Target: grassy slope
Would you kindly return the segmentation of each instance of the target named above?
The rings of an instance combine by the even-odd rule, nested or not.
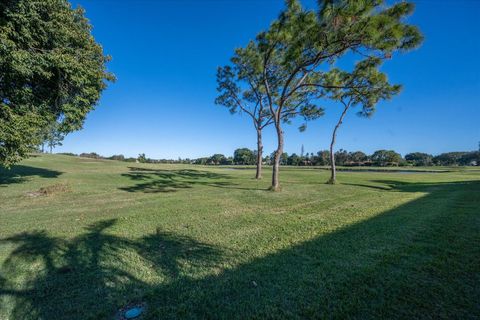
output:
[[[25,161],[11,172],[0,171],[0,319],[112,319],[118,309],[129,303],[146,302],[148,307],[147,318],[316,318],[377,317],[400,318],[479,318],[480,312],[480,172],[473,170],[457,170],[446,173],[339,173],[339,186],[324,185],[329,173],[323,170],[286,168],[281,173],[283,192],[277,193],[267,192],[269,178],[259,182],[252,179],[253,171],[193,166],[145,165],[58,156],[40,156]],[[68,185],[70,191],[35,197],[27,194],[58,183]]]

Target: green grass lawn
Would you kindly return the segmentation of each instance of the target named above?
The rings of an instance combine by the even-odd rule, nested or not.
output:
[[[119,309],[132,304],[146,304],[145,319],[196,318],[200,319],[337,318],[436,318],[480,319],[480,171],[459,168],[440,173],[360,172],[339,172],[337,185],[326,185],[329,171],[303,168],[283,168],[281,172],[282,192],[268,192],[269,176],[259,182],[253,179],[254,170],[180,165],[148,165],[62,156],[43,155],[30,158],[9,171],[0,171],[0,319],[115,319]]]

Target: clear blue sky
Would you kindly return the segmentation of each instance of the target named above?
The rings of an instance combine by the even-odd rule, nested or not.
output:
[[[214,105],[216,94],[216,68],[228,62],[234,48],[244,45],[275,18],[284,5],[281,0],[72,0],[73,4],[83,6],[94,27],[93,34],[113,59],[108,68],[119,78],[105,92],[97,109],[89,114],[83,130],[70,134],[55,152],[96,152],[103,155],[122,154],[132,157],[144,152],[150,158],[200,157],[220,153],[230,156],[237,147],[255,148],[255,133],[247,116],[230,115],[226,108]],[[383,67],[393,82],[404,84],[404,92],[392,101],[380,105],[373,119],[360,119],[353,113],[349,115],[340,131],[337,146],[351,151],[362,150],[368,153],[378,149],[393,149],[403,154],[415,151],[422,151],[435,154],[448,151],[477,149],[480,136],[480,0],[418,0],[415,14],[408,21],[421,27],[426,39],[421,48],[408,54],[396,56]],[[326,116],[309,124],[307,132],[299,133],[297,124],[286,128],[286,153],[299,152],[303,143],[307,153],[327,149],[332,129],[340,110],[333,107],[326,110]],[[270,127],[265,134],[265,151],[269,153],[274,150],[276,140]],[[307,7],[315,8],[315,0],[302,0]]]

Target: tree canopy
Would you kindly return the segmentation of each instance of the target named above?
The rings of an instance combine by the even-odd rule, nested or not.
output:
[[[401,164],[399,163],[403,160],[402,159],[401,155],[396,152],[392,150],[377,150],[372,154],[371,159],[374,164],[379,166],[396,165]]]
[[[106,67],[109,57],[104,55],[102,47],[97,43],[91,34],[91,26],[84,15],[84,10],[80,8],[73,9],[67,0],[9,0],[0,2],[0,164],[8,166],[19,161],[39,143],[40,132],[54,122],[58,122],[58,132],[65,133],[80,129],[88,112],[92,110],[99,100],[101,93],[106,87],[106,82],[114,80],[113,75],[107,71]]]
[[[255,164],[255,153],[251,150],[247,148],[239,148],[234,151],[233,161],[235,164],[246,165],[250,165]]]
[[[404,18],[413,11],[412,3],[402,2],[387,7],[381,0],[329,0],[319,1],[319,12],[303,10],[298,0],[288,0],[286,8],[267,30],[258,34],[255,40],[250,42],[245,48],[253,58],[252,69],[260,76],[259,85],[273,120],[277,134],[277,148],[274,158],[272,180],[272,189],[276,191],[279,187],[278,175],[280,160],[284,147],[284,138],[282,123],[298,116],[303,116],[307,120],[318,118],[324,111],[319,102],[320,98],[325,98],[325,89],[332,88],[326,77],[334,62],[349,52],[367,58],[366,62],[356,66],[373,69],[377,67],[382,59],[390,58],[395,51],[412,49],[421,42],[422,37],[417,27],[404,23]],[[374,95],[367,95],[364,102],[374,101]]]
[[[64,134],[58,130],[59,126],[58,122],[55,121],[41,131],[41,135],[42,143],[41,141],[42,149],[42,153],[44,150],[44,146],[45,144],[49,147],[50,151],[50,153],[52,153],[52,149],[56,147],[57,146],[61,146],[64,138]]]
[[[336,140],[337,131],[342,124],[349,109],[357,106],[361,106],[361,110],[357,114],[368,118],[372,116],[379,101],[390,99],[401,91],[401,85],[391,85],[388,81],[386,74],[379,71],[379,67],[382,61],[380,58],[373,57],[369,57],[355,64],[353,72],[348,72],[335,68],[325,74],[324,78],[325,84],[324,86],[325,96],[334,101],[338,102],[343,108],[341,115],[333,130],[330,148],[331,176],[328,183],[336,183],[335,154],[333,150]]]
[[[251,119],[257,134],[257,139],[256,164],[257,165],[256,176],[257,180],[262,177],[262,167],[263,151],[262,134],[263,129],[273,123],[271,113],[266,104],[266,97],[261,85],[262,74],[259,66],[261,59],[251,44],[244,48],[240,48],[235,51],[235,55],[231,59],[231,64],[217,69],[217,79],[219,96],[216,98],[215,103],[227,107],[232,114],[239,113],[246,114]]]
[[[416,166],[429,166],[433,164],[433,156],[429,154],[418,152],[413,152],[415,153],[410,153],[405,155],[405,159],[407,162]]]
[[[228,164],[227,158],[222,154],[214,154],[209,158],[209,162],[212,164],[217,165],[223,165]]]

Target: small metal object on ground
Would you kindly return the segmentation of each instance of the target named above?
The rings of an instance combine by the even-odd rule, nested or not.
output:
[[[131,319],[138,320],[143,319],[143,315],[146,313],[147,309],[147,304],[144,302],[138,302],[134,303],[130,303],[126,305],[118,310],[117,311],[115,315],[114,320],[127,320]]]
[[[134,307],[125,311],[125,318],[128,319],[132,319],[136,318],[141,315],[142,311],[143,313],[143,308],[139,307]]]

